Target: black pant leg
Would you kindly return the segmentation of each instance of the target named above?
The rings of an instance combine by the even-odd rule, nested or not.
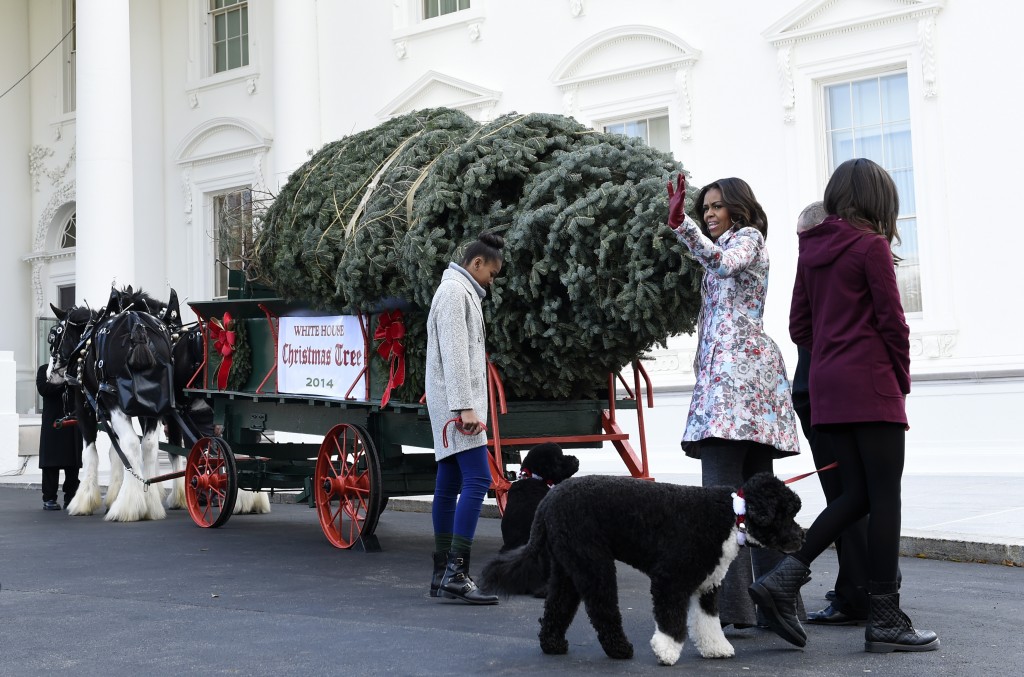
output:
[[[67,506],[76,494],[80,485],[79,474],[79,469],[76,465],[72,467],[67,467],[62,469],[65,476],[65,480],[63,485],[64,505]]]
[[[61,469],[56,467],[47,467],[42,469],[42,497],[45,502],[51,500],[56,501],[59,482],[59,474]]]

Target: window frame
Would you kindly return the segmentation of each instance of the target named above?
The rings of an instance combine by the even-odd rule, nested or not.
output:
[[[57,236],[56,245],[57,249],[62,250],[75,249],[77,246],[77,210],[73,210],[64,220]],[[66,243],[70,235],[72,242],[70,245]]]
[[[76,113],[77,105],[77,27],[76,23],[77,11],[77,0],[62,0],[62,35],[70,30],[70,34],[64,41],[62,47],[63,60],[62,65],[61,108],[63,116],[72,116]]]
[[[251,50],[249,26],[249,0],[207,0],[207,11],[208,55],[206,69],[208,75],[217,76],[249,67],[251,56]],[[239,35],[233,38],[226,34],[224,39],[225,49],[225,69],[218,69],[217,56],[217,16],[225,16],[225,29],[227,33],[228,15],[235,12],[240,12],[239,24]],[[239,40],[239,57],[242,62],[235,66],[230,66],[230,42],[235,39]],[[219,7],[214,6],[219,2],[230,3]]]
[[[456,4],[456,9],[446,12],[440,12],[440,6],[443,0],[420,0],[419,4],[420,10],[420,21],[428,21],[455,14],[472,9],[472,5],[471,0],[454,0]],[[438,8],[438,13],[433,15],[428,15],[428,5],[435,4]],[[465,3],[465,7],[460,6]]]
[[[227,297],[229,289],[227,271],[240,268],[231,268],[231,264],[236,263],[243,264],[245,256],[244,246],[237,259],[228,256],[226,260],[222,260],[220,251],[222,239],[221,232],[221,224],[222,213],[219,206],[219,201],[233,195],[249,193],[247,197],[242,198],[243,206],[247,198],[248,204],[248,225],[250,237],[256,237],[253,228],[253,187],[250,183],[208,194],[210,217],[211,262],[212,282],[211,287],[213,299],[222,299]],[[222,272],[224,276],[222,290],[221,285]],[[251,247],[253,242],[248,242]]]
[[[647,130],[647,138],[643,139],[648,146],[660,151],[668,153],[672,152],[671,116],[668,110],[643,111],[632,115],[627,115],[596,121],[594,127],[606,133],[620,133],[620,132],[608,132],[607,127],[613,125],[626,124],[644,121],[648,121]],[[665,121],[668,148],[655,147],[650,144],[650,126],[649,121],[655,119],[664,119]],[[621,132],[622,134],[631,138],[642,138],[632,136]]]
[[[896,64],[886,67],[879,67],[816,80],[819,97],[819,139],[823,152],[824,183],[827,183],[834,170],[832,144],[830,134],[833,130],[829,116],[828,88],[846,84],[851,85],[869,80],[880,80],[884,77],[901,74],[906,77],[907,113],[906,121],[910,129],[910,168],[913,174],[913,182],[914,210],[912,215],[901,215],[897,220],[897,225],[912,218],[914,222],[914,236],[916,241],[916,288],[921,297],[919,300],[921,308],[917,310],[905,310],[906,319],[920,320],[924,317],[927,307],[926,298],[930,296],[925,290],[925,257],[922,245],[922,219],[919,207],[921,191],[921,184],[918,169],[918,154],[915,149],[919,142],[915,140],[911,77],[907,65]],[[900,296],[905,307],[907,303],[901,290]],[[884,127],[886,121],[880,118],[879,127]],[[856,131],[856,125],[849,128]],[[886,172],[892,171],[887,167]]]

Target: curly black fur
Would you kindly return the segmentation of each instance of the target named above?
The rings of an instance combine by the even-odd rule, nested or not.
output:
[[[523,545],[529,540],[531,527],[536,509],[540,502],[547,495],[550,488],[548,482],[555,485],[572,476],[578,471],[579,461],[575,456],[564,454],[560,446],[554,443],[543,443],[532,448],[523,459],[521,468],[544,479],[525,478],[512,483],[507,494],[507,502],[502,516],[501,529],[504,544],[501,551],[504,552]]]
[[[733,656],[733,649],[725,639],[717,617],[717,589],[738,549],[731,488],[723,487],[708,488],[656,483],[621,477],[588,476],[570,479],[553,488],[537,509],[528,544],[499,555],[484,567],[480,581],[482,589],[506,595],[547,582],[548,589],[539,637],[543,652],[557,654],[568,651],[565,634],[582,600],[606,655],[615,658],[631,658],[633,649],[622,628],[617,595],[615,560],[628,564],[650,576],[657,631],[651,643],[660,662],[671,665],[678,659],[687,631],[703,657]],[[790,553],[802,544],[802,530],[793,519],[800,508],[800,498],[770,473],[760,473],[742,487],[747,501],[748,541]]]

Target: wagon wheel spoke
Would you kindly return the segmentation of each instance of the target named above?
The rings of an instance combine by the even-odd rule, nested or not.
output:
[[[333,546],[348,549],[362,537],[371,533],[376,524],[382,504],[381,474],[376,451],[365,430],[351,424],[339,424],[329,432],[321,446],[314,479],[317,509],[323,531]]]
[[[201,527],[218,527],[224,524],[232,513],[237,493],[237,474],[233,455],[225,440],[211,438],[201,438],[193,447],[187,458],[185,474],[186,506],[194,522]]]

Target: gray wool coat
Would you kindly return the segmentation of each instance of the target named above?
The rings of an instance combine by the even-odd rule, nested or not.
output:
[[[448,426],[448,448],[443,445],[442,430],[447,421],[457,416],[460,410],[473,409],[482,422],[487,423],[488,409],[487,377],[484,322],[481,300],[487,293],[466,271],[452,262],[444,273],[432,300],[427,322],[426,375],[425,379],[426,401],[431,422],[436,460],[441,460],[456,453],[487,444],[487,434],[466,435],[456,431],[454,424]]]

